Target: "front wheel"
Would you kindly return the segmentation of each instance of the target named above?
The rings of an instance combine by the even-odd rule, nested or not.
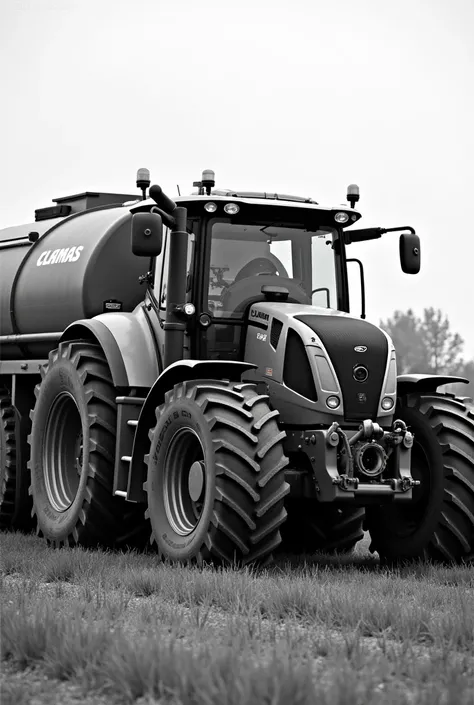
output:
[[[413,501],[405,504],[370,507],[366,509],[367,525],[372,540],[371,549],[378,552],[382,561],[398,561],[420,559],[451,563],[467,559],[474,552],[474,414],[452,395],[435,394],[427,396],[409,395],[397,409],[396,416],[404,421],[414,435],[414,445],[412,451],[411,474],[421,484],[413,489]]]
[[[283,476],[287,461],[282,448],[283,433],[279,432],[276,420],[278,412],[269,410],[266,396],[258,395],[254,385],[215,381],[193,381],[180,384],[166,394],[165,403],[156,410],[157,424],[150,432],[151,446],[147,457],[148,473],[145,485],[148,501],[147,515],[152,526],[152,542],[156,542],[160,555],[173,561],[247,564],[267,560],[280,543],[280,528],[286,517],[284,498],[290,489]]]

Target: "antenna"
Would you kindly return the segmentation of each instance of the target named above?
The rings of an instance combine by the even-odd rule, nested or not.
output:
[[[179,197],[181,194],[180,193],[180,189],[178,184],[177,187]]]

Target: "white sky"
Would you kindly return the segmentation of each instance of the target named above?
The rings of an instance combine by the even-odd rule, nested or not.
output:
[[[412,225],[422,238],[422,272],[417,276],[403,275],[398,262],[398,234],[351,248],[351,253],[365,260],[368,318],[376,323],[397,309],[438,307],[448,314],[453,328],[466,339],[465,357],[474,357],[474,225],[474,1],[466,0],[236,0],[0,0],[0,227],[34,221],[34,208],[51,205],[51,199],[87,190],[134,193],[136,169],[145,166],[169,195],[176,195],[176,183],[187,194],[205,167],[215,170],[217,186],[308,195],[328,206],[345,202],[346,186],[353,181],[360,186],[361,227]]]

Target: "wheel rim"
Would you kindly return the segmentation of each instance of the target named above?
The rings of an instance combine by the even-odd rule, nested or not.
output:
[[[197,526],[201,518],[204,506],[204,499],[206,488],[206,475],[203,448],[198,436],[192,429],[186,427],[177,431],[172,438],[165,458],[163,479],[164,487],[164,505],[167,518],[173,530],[179,535],[184,536],[191,534]]]
[[[76,496],[79,486],[83,463],[83,437],[81,417],[78,407],[72,395],[67,392],[62,392],[55,400],[50,410],[46,426],[43,448],[43,464],[45,476],[45,486],[49,501],[56,511],[64,513],[72,504]]]

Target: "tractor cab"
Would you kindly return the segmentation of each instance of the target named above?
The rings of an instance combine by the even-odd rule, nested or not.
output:
[[[335,309],[344,306],[341,281],[341,258],[336,246],[340,236],[337,228],[329,222],[328,213],[313,209],[298,209],[271,204],[236,200],[231,203],[240,209],[230,217],[222,210],[226,203],[219,203],[216,198],[216,209],[212,217],[204,218],[201,224],[202,240],[201,252],[202,276],[195,277],[194,301],[198,303],[201,312],[209,315],[212,324],[200,345],[199,356],[211,359],[242,359],[244,334],[251,306],[257,302],[273,301]]]
[[[359,198],[358,187],[352,183],[348,188],[347,199],[350,205],[324,208],[311,198],[264,192],[243,192],[215,189],[214,171],[206,170],[200,182],[193,182],[199,188],[190,196],[181,196],[173,203],[158,186],[151,186],[149,196],[131,208],[135,221],[135,254],[157,254],[150,276],[153,282],[151,293],[163,328],[181,327],[187,334],[184,343],[177,343],[175,353],[167,359],[172,362],[186,356],[196,359],[244,360],[245,337],[251,306],[259,302],[272,301],[328,311],[349,312],[346,246],[352,242],[380,237],[383,229],[346,230],[362,217],[354,207]],[[413,233],[402,235],[400,252],[404,271],[419,269],[419,238]],[[160,232],[160,248],[156,250],[157,238],[143,236],[143,230]],[[362,294],[364,289],[362,264],[356,260],[360,264]],[[145,193],[147,183],[139,182]],[[177,214],[182,225],[177,226]],[[418,247],[417,255],[410,252]]]

